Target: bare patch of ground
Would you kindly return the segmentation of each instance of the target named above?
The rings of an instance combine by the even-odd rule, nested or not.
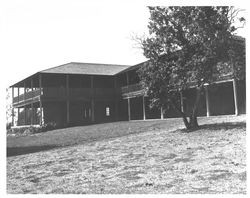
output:
[[[140,132],[127,135],[105,138],[78,145],[63,147],[46,151],[10,157],[7,158],[7,193],[14,193],[116,193],[207,193],[211,194],[218,193],[246,193],[246,156],[245,139],[246,131],[245,116],[220,116],[222,117],[202,118],[198,121],[202,126],[200,130],[188,133],[181,129],[183,125],[180,119],[173,121],[174,125],[169,121],[165,121],[170,126],[153,121],[139,122],[130,122],[130,131],[133,125],[141,126]],[[154,125],[155,130],[146,130],[152,125]]]

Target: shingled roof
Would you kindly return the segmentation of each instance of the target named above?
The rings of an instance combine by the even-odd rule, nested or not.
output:
[[[96,75],[107,75],[111,76],[116,74],[130,67],[131,66],[123,65],[104,64],[90,63],[84,63],[72,62],[66,64],[55,67],[40,71],[40,73],[48,73],[67,74],[77,74]]]

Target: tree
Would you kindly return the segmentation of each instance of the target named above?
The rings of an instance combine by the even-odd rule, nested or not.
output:
[[[10,95],[11,95],[10,91],[11,90],[7,88],[6,91],[6,125],[7,129],[10,128],[10,127],[12,123],[12,116],[14,116],[13,114],[12,107],[12,103]]]
[[[139,69],[139,74],[143,86],[147,89],[147,93],[151,99],[152,105],[161,106],[166,106],[171,105],[182,117],[185,125],[187,129],[193,129],[198,128],[197,115],[199,101],[205,84],[213,82],[221,71],[230,70],[234,70],[237,65],[235,61],[236,54],[235,53],[234,32],[238,29],[233,24],[239,10],[237,10],[232,7],[149,7],[150,15],[149,23],[148,27],[149,31],[149,36],[140,40],[145,57],[149,59],[144,66]],[[188,116],[180,109],[176,102],[180,91],[187,89],[191,85],[196,88],[196,98],[193,105],[191,114]],[[239,21],[244,23],[245,19],[240,17]]]

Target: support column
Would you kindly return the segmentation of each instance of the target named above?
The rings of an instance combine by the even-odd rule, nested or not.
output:
[[[94,115],[95,104],[94,99],[91,99],[91,121],[94,122],[95,122],[95,113]]]
[[[32,102],[31,104],[31,125],[35,124],[34,123],[34,107]]]
[[[21,121],[19,120],[20,114],[20,108],[18,108],[17,117],[17,126],[21,125],[20,124],[19,122]]]
[[[69,106],[70,105],[69,96],[69,76],[67,73],[66,78],[66,107],[67,105],[66,109],[67,125],[70,123]]]
[[[180,99],[181,111],[184,112],[184,104],[183,97],[183,93],[184,92],[180,91]]]
[[[12,116],[11,114],[12,118],[12,126],[14,126],[14,109],[13,105],[14,97],[14,87],[12,87]]]
[[[35,124],[34,123],[34,113],[33,102],[32,100],[31,107],[31,125]],[[31,89],[33,95],[33,78],[31,78]]]
[[[143,112],[143,120],[146,120],[145,105],[145,98],[143,94],[142,98]]]
[[[205,91],[206,105],[207,116],[208,118],[211,114],[210,113],[210,103],[209,98],[208,85],[205,86]]]
[[[95,121],[95,111],[94,113],[95,109],[94,94],[94,76],[91,76],[91,120],[93,124]]]
[[[119,98],[117,92],[117,78],[115,75],[114,79],[114,83],[115,93],[115,121],[118,121],[119,119],[119,115],[118,108],[119,104],[118,106],[118,100]]]
[[[130,105],[130,98],[128,98],[128,121],[132,120],[131,119]]]
[[[40,125],[43,125],[44,123],[43,109],[43,107],[41,99],[39,101],[40,115]]]
[[[44,123],[43,109],[42,100],[41,102],[42,88],[42,76],[43,75],[39,74],[39,85],[40,95],[39,102],[40,116],[40,125],[43,125]]]
[[[161,114],[161,119],[163,120],[164,119],[163,108],[162,107],[160,108]]]
[[[19,99],[20,95],[20,88],[18,86],[18,102],[20,101],[20,97]]]
[[[67,116],[66,114],[67,122],[67,126],[70,122],[69,109],[69,104],[70,106],[69,101],[68,99],[66,102],[66,112]]]
[[[128,98],[128,121],[132,120],[131,119],[130,105],[130,98]],[[129,85],[129,79],[128,72],[126,72],[126,76],[127,86]]]
[[[25,104],[24,109],[24,125],[27,125],[27,109]]]
[[[24,125],[28,124],[27,123],[27,117],[26,104],[24,107]],[[24,100],[26,100],[26,84],[24,80]]]
[[[233,79],[233,85],[234,99],[235,113],[236,117],[237,116],[239,115],[238,106],[238,100],[237,87],[237,83],[236,79]]]

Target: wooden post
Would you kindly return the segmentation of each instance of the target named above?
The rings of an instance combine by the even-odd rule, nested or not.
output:
[[[24,80],[24,100],[26,100],[26,84]]]
[[[95,121],[95,109],[94,94],[94,76],[91,76],[91,120],[93,124]]]
[[[27,125],[27,109],[25,104],[24,107],[24,125]]]
[[[235,113],[236,117],[237,116],[239,115],[238,106],[238,100],[237,87],[237,83],[236,79],[233,79],[233,85],[234,99]]]
[[[43,107],[42,102],[40,97],[39,103],[40,115],[40,125],[43,125],[44,121],[43,112]]]
[[[26,104],[24,107],[24,125],[28,124],[27,123],[27,116],[26,113],[27,115],[26,108]],[[26,84],[24,80],[24,102],[26,99]]]
[[[69,98],[69,76],[70,75],[66,74],[66,107],[67,105],[66,110],[66,112],[67,116],[66,114],[67,122],[67,126],[70,122],[70,111],[69,107],[70,103]]]
[[[115,121],[118,121],[119,114],[118,111],[118,105],[119,107],[118,102],[118,97],[119,99],[117,92],[117,78],[115,75],[114,79],[114,83],[115,93]]]
[[[17,90],[18,94],[17,92],[18,103],[19,103],[20,99],[20,88],[18,85]],[[19,119],[20,115],[19,117],[20,111],[19,107],[18,109],[17,116],[17,126],[18,126],[20,121]]]
[[[143,120],[146,120],[146,116],[145,107],[145,98],[143,94],[142,98],[143,112]]]
[[[18,106],[17,119],[17,126],[19,126],[20,122],[19,124],[20,120],[19,121],[20,113],[20,108]]]
[[[20,98],[20,89],[18,85],[18,103],[20,100],[19,96]]]
[[[131,119],[130,105],[130,98],[128,98],[128,121],[132,120]],[[126,76],[127,86],[129,85],[129,77],[128,72],[126,72]]]
[[[128,121],[132,120],[131,119],[130,105],[130,98],[128,98]]]
[[[161,119],[163,120],[164,119],[163,108],[162,107],[160,108],[161,114]]]
[[[184,92],[180,91],[180,101],[181,107],[181,111],[184,112],[184,104],[183,97],[183,93]]]
[[[14,99],[14,87],[12,87],[12,116],[11,114],[12,118],[12,126],[14,126],[14,109],[13,105]]]
[[[39,87],[40,93],[39,102],[40,116],[40,125],[43,125],[44,121],[43,112],[42,102],[41,98],[42,92],[42,76],[43,75],[39,74]]]
[[[33,102],[32,100],[31,107],[31,125],[35,124],[34,123],[34,111]],[[33,95],[33,78],[31,78],[31,89]]]
[[[91,121],[94,122],[95,122],[95,112],[94,114],[95,104],[93,97],[91,100]]]
[[[205,86],[205,91],[206,105],[207,116],[208,118],[211,114],[210,113],[210,105],[209,96],[208,85]]]

